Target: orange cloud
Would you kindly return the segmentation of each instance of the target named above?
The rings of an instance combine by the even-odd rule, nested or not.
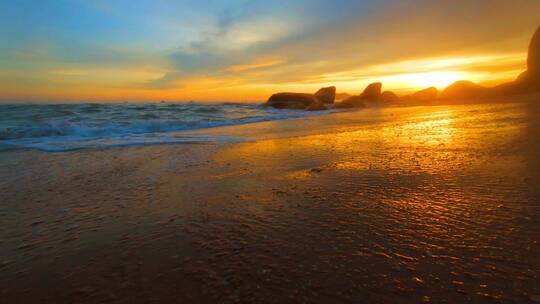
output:
[[[226,71],[234,72],[236,73],[259,69],[262,68],[266,68],[274,66],[280,65],[286,62],[285,60],[280,59],[268,60],[260,59],[254,61],[250,63],[245,64],[233,65],[226,69]]]
[[[160,33],[163,28],[149,28],[145,40],[129,36],[101,43],[94,34],[81,38],[65,29],[73,41],[46,41],[51,34],[36,42],[0,54],[0,100],[116,100],[120,101],[149,100],[264,100],[274,91],[297,91],[312,92],[322,86],[335,85],[342,92],[357,93],[372,81],[382,81],[385,88],[404,92],[430,86],[443,87],[456,80],[464,78],[483,84],[491,85],[514,79],[525,67],[525,53],[531,35],[538,26],[540,2],[527,0],[431,1],[411,0],[374,4],[368,12],[360,1],[340,1],[305,13],[306,9],[318,6],[310,2],[272,15],[268,10],[229,12],[220,15],[201,17],[187,23],[175,24],[170,28],[197,26],[179,31],[184,34],[173,37],[182,43],[166,40],[170,35]],[[177,23],[184,19],[172,18]],[[154,35],[164,41],[155,40]]]

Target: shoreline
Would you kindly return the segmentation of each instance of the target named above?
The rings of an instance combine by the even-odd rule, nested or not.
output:
[[[162,145],[207,144],[219,144],[241,142],[245,140],[245,132],[238,131],[252,126],[258,129],[259,124],[269,124],[282,122],[287,125],[295,125],[295,120],[302,120],[309,121],[313,118],[324,116],[336,117],[336,120],[343,116],[348,123],[363,124],[369,122],[373,113],[380,119],[380,114],[387,109],[417,109],[433,107],[456,106],[500,105],[522,103],[536,103],[540,95],[536,94],[524,95],[498,99],[487,99],[452,101],[435,101],[428,104],[423,103],[403,102],[388,104],[377,102],[368,104],[366,108],[337,109],[328,111],[310,112],[299,110],[286,110],[277,117],[267,116],[269,117],[250,118],[243,122],[216,122],[216,126],[199,127],[191,129],[151,133],[135,133],[143,137],[141,141],[134,137],[133,142],[101,144],[98,142],[114,140],[117,136],[86,138],[81,138],[75,141],[80,142],[78,147],[70,148],[62,148],[62,142],[68,143],[76,139],[68,137],[51,138],[50,144],[44,143],[40,144],[34,143],[32,137],[19,143],[20,139],[0,141],[0,153],[7,151],[16,151],[35,150],[56,153],[93,149],[123,148]],[[287,132],[294,134],[313,134],[317,132],[307,131],[300,125],[297,130],[289,128]],[[145,135],[160,134],[165,137],[155,142],[144,138]],[[356,116],[364,119],[351,120],[349,113],[361,113]],[[344,122],[333,122],[331,118],[325,121],[334,125],[344,125]],[[228,132],[238,135],[238,137],[228,136]]]

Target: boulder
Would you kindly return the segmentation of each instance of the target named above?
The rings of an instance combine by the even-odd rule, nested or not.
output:
[[[318,101],[316,97],[312,94],[298,93],[278,93],[271,96],[266,104],[268,106],[280,109],[304,109],[310,105]]]
[[[335,98],[337,99],[335,100],[344,100],[352,96],[353,95],[351,95],[347,93],[337,93]]]
[[[372,101],[377,101],[379,100],[381,95],[382,83],[378,82],[368,85],[360,96],[363,100]]]
[[[333,104],[335,100],[336,94],[336,87],[332,86],[328,87],[322,88],[315,93],[315,97],[324,104]]]
[[[338,109],[349,108],[361,108],[365,107],[364,99],[360,96],[352,96],[340,102],[335,104],[334,108]]]
[[[307,111],[321,111],[328,110],[324,103],[319,100],[315,102],[314,102],[311,104],[306,108],[304,109]]]
[[[336,87],[331,86],[319,89],[315,94],[299,93],[278,93],[271,96],[265,105],[281,109],[308,109],[312,111],[316,109],[323,109],[322,105],[326,110],[325,104],[333,104],[335,100],[336,92]]]
[[[488,89],[477,84],[473,83],[469,81],[457,81],[448,87],[441,93],[440,98],[443,99],[463,99],[485,97],[488,93]]]
[[[539,27],[531,40],[528,51],[527,66],[527,70],[518,77],[515,82],[515,85],[508,87],[519,93],[537,92],[540,91],[540,29]]]
[[[540,26],[533,36],[529,47],[528,54],[527,64],[528,72],[530,73],[529,77],[535,77],[540,78]]]
[[[381,93],[380,99],[381,101],[391,103],[399,101],[399,98],[394,92],[390,91],[385,91]]]
[[[378,83],[373,83],[367,86],[361,94],[357,96],[351,96],[345,99],[341,102],[336,104],[333,108],[348,108],[361,107],[365,107],[365,101],[379,101],[381,96],[381,91],[382,85],[379,81]]]
[[[433,87],[429,87],[429,88],[424,89],[414,93],[410,96],[410,99],[414,101],[424,102],[433,101],[437,99],[439,93],[437,88]]]
[[[523,72],[515,81],[499,85],[489,90],[489,96],[499,96],[523,94],[538,92],[540,92],[540,26],[533,36],[529,45],[527,63],[527,71]]]

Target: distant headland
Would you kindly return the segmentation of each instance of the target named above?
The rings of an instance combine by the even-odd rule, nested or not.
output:
[[[436,101],[445,101],[490,98],[502,97],[540,92],[540,26],[532,37],[528,51],[527,70],[518,76],[516,80],[493,87],[485,87],[467,80],[457,81],[441,91],[434,87],[424,89],[409,95],[400,96],[390,91],[382,91],[383,83],[375,82],[367,86],[361,94],[352,96],[346,93],[337,94],[334,86],[322,88],[314,94],[304,93],[278,93],[271,96],[265,105],[277,108],[296,109],[301,109],[309,111],[320,111],[332,108],[364,108],[368,102],[374,102],[387,104],[403,102],[412,103],[424,103]]]

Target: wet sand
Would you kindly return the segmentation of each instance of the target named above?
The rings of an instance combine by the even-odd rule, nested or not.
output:
[[[467,303],[540,303],[540,107],[531,103],[495,105],[411,107],[373,109],[315,117],[198,131],[189,133],[234,136],[247,140],[242,143],[135,147],[53,153],[34,151],[1,152],[0,166],[0,302],[5,303]]]

